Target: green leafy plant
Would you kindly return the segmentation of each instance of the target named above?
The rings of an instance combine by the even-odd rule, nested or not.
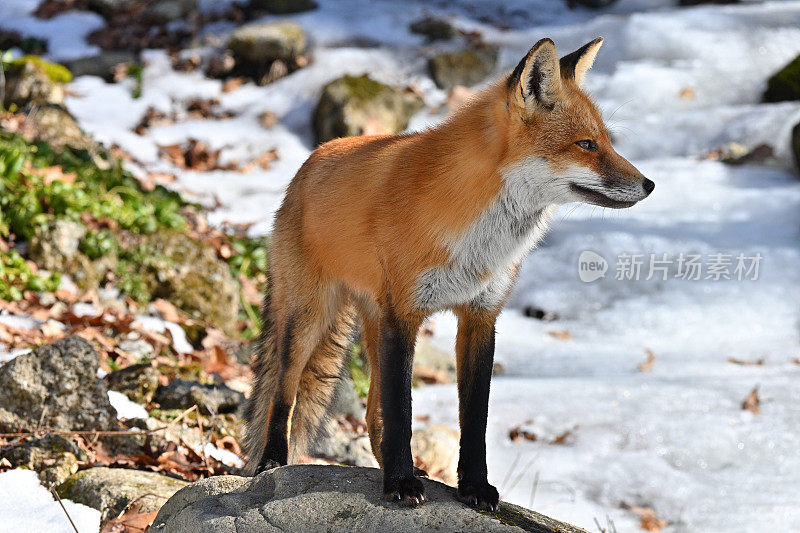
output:
[[[23,296],[23,292],[27,290],[51,292],[56,291],[60,283],[60,276],[56,273],[52,273],[45,276],[35,272],[16,250],[12,249],[7,252],[0,252],[0,299],[7,300],[20,300]]]

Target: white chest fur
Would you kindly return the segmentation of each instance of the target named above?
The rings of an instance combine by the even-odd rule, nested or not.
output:
[[[415,302],[420,309],[434,311],[468,303],[479,307],[492,308],[500,304],[506,296],[514,279],[514,269],[526,254],[535,247],[546,231],[547,224],[556,207],[557,199],[554,195],[552,175],[546,162],[532,158],[504,172],[504,186],[500,194],[465,233],[447,244],[451,258],[446,264],[427,270],[420,275],[415,293]]]

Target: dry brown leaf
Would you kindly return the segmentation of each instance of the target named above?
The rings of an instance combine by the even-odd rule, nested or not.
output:
[[[642,372],[649,372],[652,368],[654,364],[656,359],[656,355],[653,351],[649,349],[644,349],[647,356],[647,359],[637,365],[638,370]]]
[[[162,319],[171,322],[179,323],[184,322],[180,313],[175,305],[164,299],[158,298],[151,304],[159,314]]]
[[[222,87],[222,92],[225,93],[231,92],[238,88],[246,82],[246,79],[243,77],[237,77],[235,78],[231,78],[225,81]]]
[[[749,411],[756,415],[760,414],[760,400],[758,392],[758,387],[754,387],[742,403],[742,409]]]
[[[520,426],[518,426],[509,430],[509,437],[512,441],[517,442],[524,440],[533,441],[537,440],[536,434],[531,431],[525,430]]]
[[[101,533],[143,533],[148,530],[150,526],[155,519],[159,511],[154,511],[147,513],[140,512],[142,506],[142,502],[134,502],[122,515],[107,522]]]
[[[695,90],[691,87],[685,87],[680,90],[678,94],[679,98],[684,99],[694,99],[695,97]]]
[[[571,430],[565,430],[565,431],[556,437],[552,442],[554,444],[566,444],[567,439],[572,436],[573,431]]]
[[[765,359],[761,358],[754,360],[743,360],[731,357],[726,360],[730,363],[743,366],[760,366],[764,365]]]
[[[557,339],[562,340],[571,340],[573,335],[567,330],[552,330],[547,332],[551,336]]]

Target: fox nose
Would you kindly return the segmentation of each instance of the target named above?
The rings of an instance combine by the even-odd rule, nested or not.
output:
[[[655,187],[655,183],[651,180],[646,178],[644,178],[643,185],[643,187],[645,191],[648,195],[653,191]]]

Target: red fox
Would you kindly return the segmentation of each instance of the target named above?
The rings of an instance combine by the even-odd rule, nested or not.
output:
[[[254,471],[285,464],[316,435],[346,361],[348,343],[359,318],[371,372],[366,416],[372,450],[383,471],[383,497],[413,507],[425,501],[424,488],[415,471],[410,447],[412,362],[417,331],[426,316],[449,308],[459,317],[456,347],[460,426],[460,456],[458,464],[458,499],[476,508],[496,510],[499,492],[488,482],[485,439],[490,383],[495,346],[495,322],[515,282],[521,261],[542,237],[557,206],[573,201],[614,208],[629,207],[651,194],[655,185],[613,149],[600,113],[580,86],[603,41],[600,37],[558,60],[553,40],[543,39],[535,44],[511,73],[483,90],[444,123],[420,133],[339,138],[319,146],[297,172],[276,215],[271,250],[271,289],[263,307],[264,329],[254,364],[255,384],[248,410],[247,447]]]

